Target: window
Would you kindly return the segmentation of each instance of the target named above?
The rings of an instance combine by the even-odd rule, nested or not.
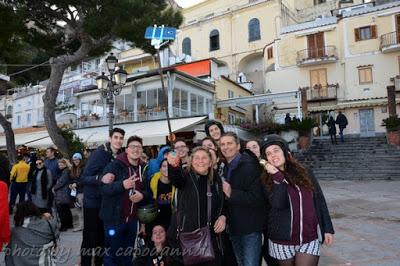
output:
[[[220,49],[219,38],[219,34],[218,30],[214,30],[212,31],[211,31],[210,35],[209,39],[210,37],[210,51],[218,50]]]
[[[250,42],[262,39],[261,38],[260,35],[260,23],[258,19],[256,18],[254,18],[249,21],[248,26],[249,42]]]
[[[273,47],[269,47],[267,50],[267,59],[272,59],[273,57]]]
[[[359,84],[368,84],[373,82],[372,69],[372,67],[361,67],[363,68],[358,68],[359,80]]]
[[[234,98],[234,92],[230,90],[228,90],[228,98]]]
[[[197,99],[197,95],[191,94],[190,93],[191,109],[191,114],[194,115],[192,114],[197,114],[198,112]]]
[[[191,55],[191,39],[187,37],[185,38],[184,39],[182,43],[182,53],[187,55]]]
[[[326,0],[314,0],[314,5],[316,5],[321,4],[326,2]]]
[[[19,114],[17,117],[17,125],[20,126],[21,124],[21,117]]]
[[[235,124],[236,120],[236,118],[235,114],[229,113],[228,114],[229,125],[230,123],[231,125]]]
[[[27,115],[27,125],[30,125],[31,123],[31,115],[29,112]]]
[[[325,54],[325,50],[324,46],[325,46],[324,38],[324,34],[323,32],[319,32],[319,33],[308,35],[307,36],[308,54],[308,58],[312,59],[313,58],[319,58],[324,56]]]
[[[356,28],[355,31],[355,41],[359,41],[372,39],[376,39],[377,37],[376,25],[373,25],[364,27]]]

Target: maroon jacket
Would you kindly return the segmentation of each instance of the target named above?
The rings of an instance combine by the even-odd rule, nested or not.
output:
[[[316,214],[313,199],[313,191],[301,186],[293,185],[287,185],[287,192],[289,197],[292,215],[291,228],[291,240],[274,240],[272,241],[279,244],[290,245],[297,245],[310,242],[318,238],[317,229],[318,224],[318,220]],[[274,181],[279,183],[286,182],[282,173],[277,171],[272,177]]]

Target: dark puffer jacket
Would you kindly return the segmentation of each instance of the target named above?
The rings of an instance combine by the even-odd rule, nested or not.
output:
[[[286,182],[278,183],[274,182],[273,185],[272,190],[269,194],[269,201],[270,207],[267,227],[268,225],[269,238],[272,240],[291,240],[292,232],[292,226],[291,222],[293,218],[292,215],[293,212],[288,192],[288,185]],[[313,199],[313,203],[315,207],[315,211],[318,221],[318,226],[317,231],[320,242],[324,243],[324,234],[329,233],[334,234],[334,230],[324,196],[320,186],[312,171],[309,171],[309,175],[312,181],[314,186]]]
[[[100,176],[103,172],[104,168],[112,161],[114,160],[109,143],[105,144],[107,145],[102,145],[95,150],[90,156],[82,173],[80,179],[80,183],[83,187],[83,192],[84,196],[83,203],[84,208],[100,208],[101,200],[100,188],[101,184],[100,180]]]
[[[227,198],[228,222],[230,233],[232,235],[243,235],[262,231],[265,225],[266,199],[260,177],[261,169],[256,156],[250,150],[245,150],[242,154],[237,166],[232,170],[229,182],[230,182],[232,190],[231,197]]]
[[[185,170],[179,167],[173,167],[169,165],[168,170],[168,175],[172,183],[178,189],[178,207],[180,228],[182,232],[190,232],[206,225],[207,219],[207,182],[205,177],[201,177],[195,174],[194,172]],[[211,231],[213,235],[213,226],[218,217],[222,214],[223,204],[224,198],[221,180],[216,173],[214,176],[214,181],[210,186],[212,194]],[[171,224],[168,230],[168,237],[171,239],[176,239],[177,235],[178,214],[174,213],[171,218]]]

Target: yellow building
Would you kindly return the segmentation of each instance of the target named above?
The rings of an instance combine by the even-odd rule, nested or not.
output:
[[[349,122],[346,133],[357,134],[368,136],[385,130],[381,126],[382,119],[387,117],[387,92],[386,87],[393,84],[390,79],[400,74],[400,34],[400,1],[395,1],[380,5],[366,4],[354,7],[338,9],[332,12],[338,16],[322,17],[308,22],[282,27],[280,38],[265,49],[272,47],[277,48],[272,58],[268,52],[264,54],[264,61],[268,70],[265,76],[266,87],[272,92],[276,92],[301,88],[307,88],[307,98],[310,112],[316,116],[321,122],[329,114],[335,116],[338,110],[342,110],[347,117]]]

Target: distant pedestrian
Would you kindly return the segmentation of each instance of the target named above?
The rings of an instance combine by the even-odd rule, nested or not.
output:
[[[71,191],[71,197],[72,201],[71,208],[72,206],[71,212],[73,213],[73,217],[77,217],[76,221],[73,222],[74,226],[73,232],[82,231],[83,229],[83,192],[80,178],[84,167],[83,163],[83,159],[81,153],[74,153],[72,157],[72,165],[70,173],[70,178],[71,178],[69,187]]]
[[[47,169],[51,171],[52,176],[53,180],[52,182],[53,186],[55,185],[58,178],[61,174],[61,171],[58,166],[58,160],[56,157],[56,149],[52,147],[48,147],[46,150],[46,158],[44,162]],[[50,213],[52,213],[52,211],[54,200],[54,195],[52,191],[52,190],[49,191],[48,204],[48,208]]]
[[[336,124],[334,119],[331,115],[328,120],[327,125],[329,129],[329,133],[332,145],[333,144],[337,144],[336,133]]]
[[[70,191],[69,187],[70,181],[70,162],[64,158],[59,160],[58,164],[61,171],[61,176],[58,178],[56,183],[53,188],[54,198],[58,214],[59,214],[61,225],[60,231],[65,231],[68,229],[73,227],[72,220],[72,214],[70,208],[71,199],[70,198]]]
[[[348,125],[348,121],[345,115],[340,111],[339,110],[338,116],[336,118],[336,124],[340,125],[339,126],[339,132],[342,144],[344,142],[343,131],[346,127]]]
[[[19,196],[19,203],[25,201],[26,191],[28,182],[28,178],[30,166],[24,161],[24,157],[22,155],[18,155],[17,158],[18,162],[13,166],[10,174],[10,178],[11,186],[10,193],[9,212],[11,213],[13,212],[13,208],[16,201],[17,196]]]
[[[52,187],[52,183],[53,181],[51,171],[45,167],[43,159],[40,158],[35,161],[35,168],[36,168],[32,174],[32,178],[30,191],[32,195],[32,201],[39,209],[43,213],[49,212],[48,205],[48,200],[49,192]]]
[[[290,113],[286,113],[285,120],[285,125],[289,125],[292,121],[291,116],[290,118]]]

